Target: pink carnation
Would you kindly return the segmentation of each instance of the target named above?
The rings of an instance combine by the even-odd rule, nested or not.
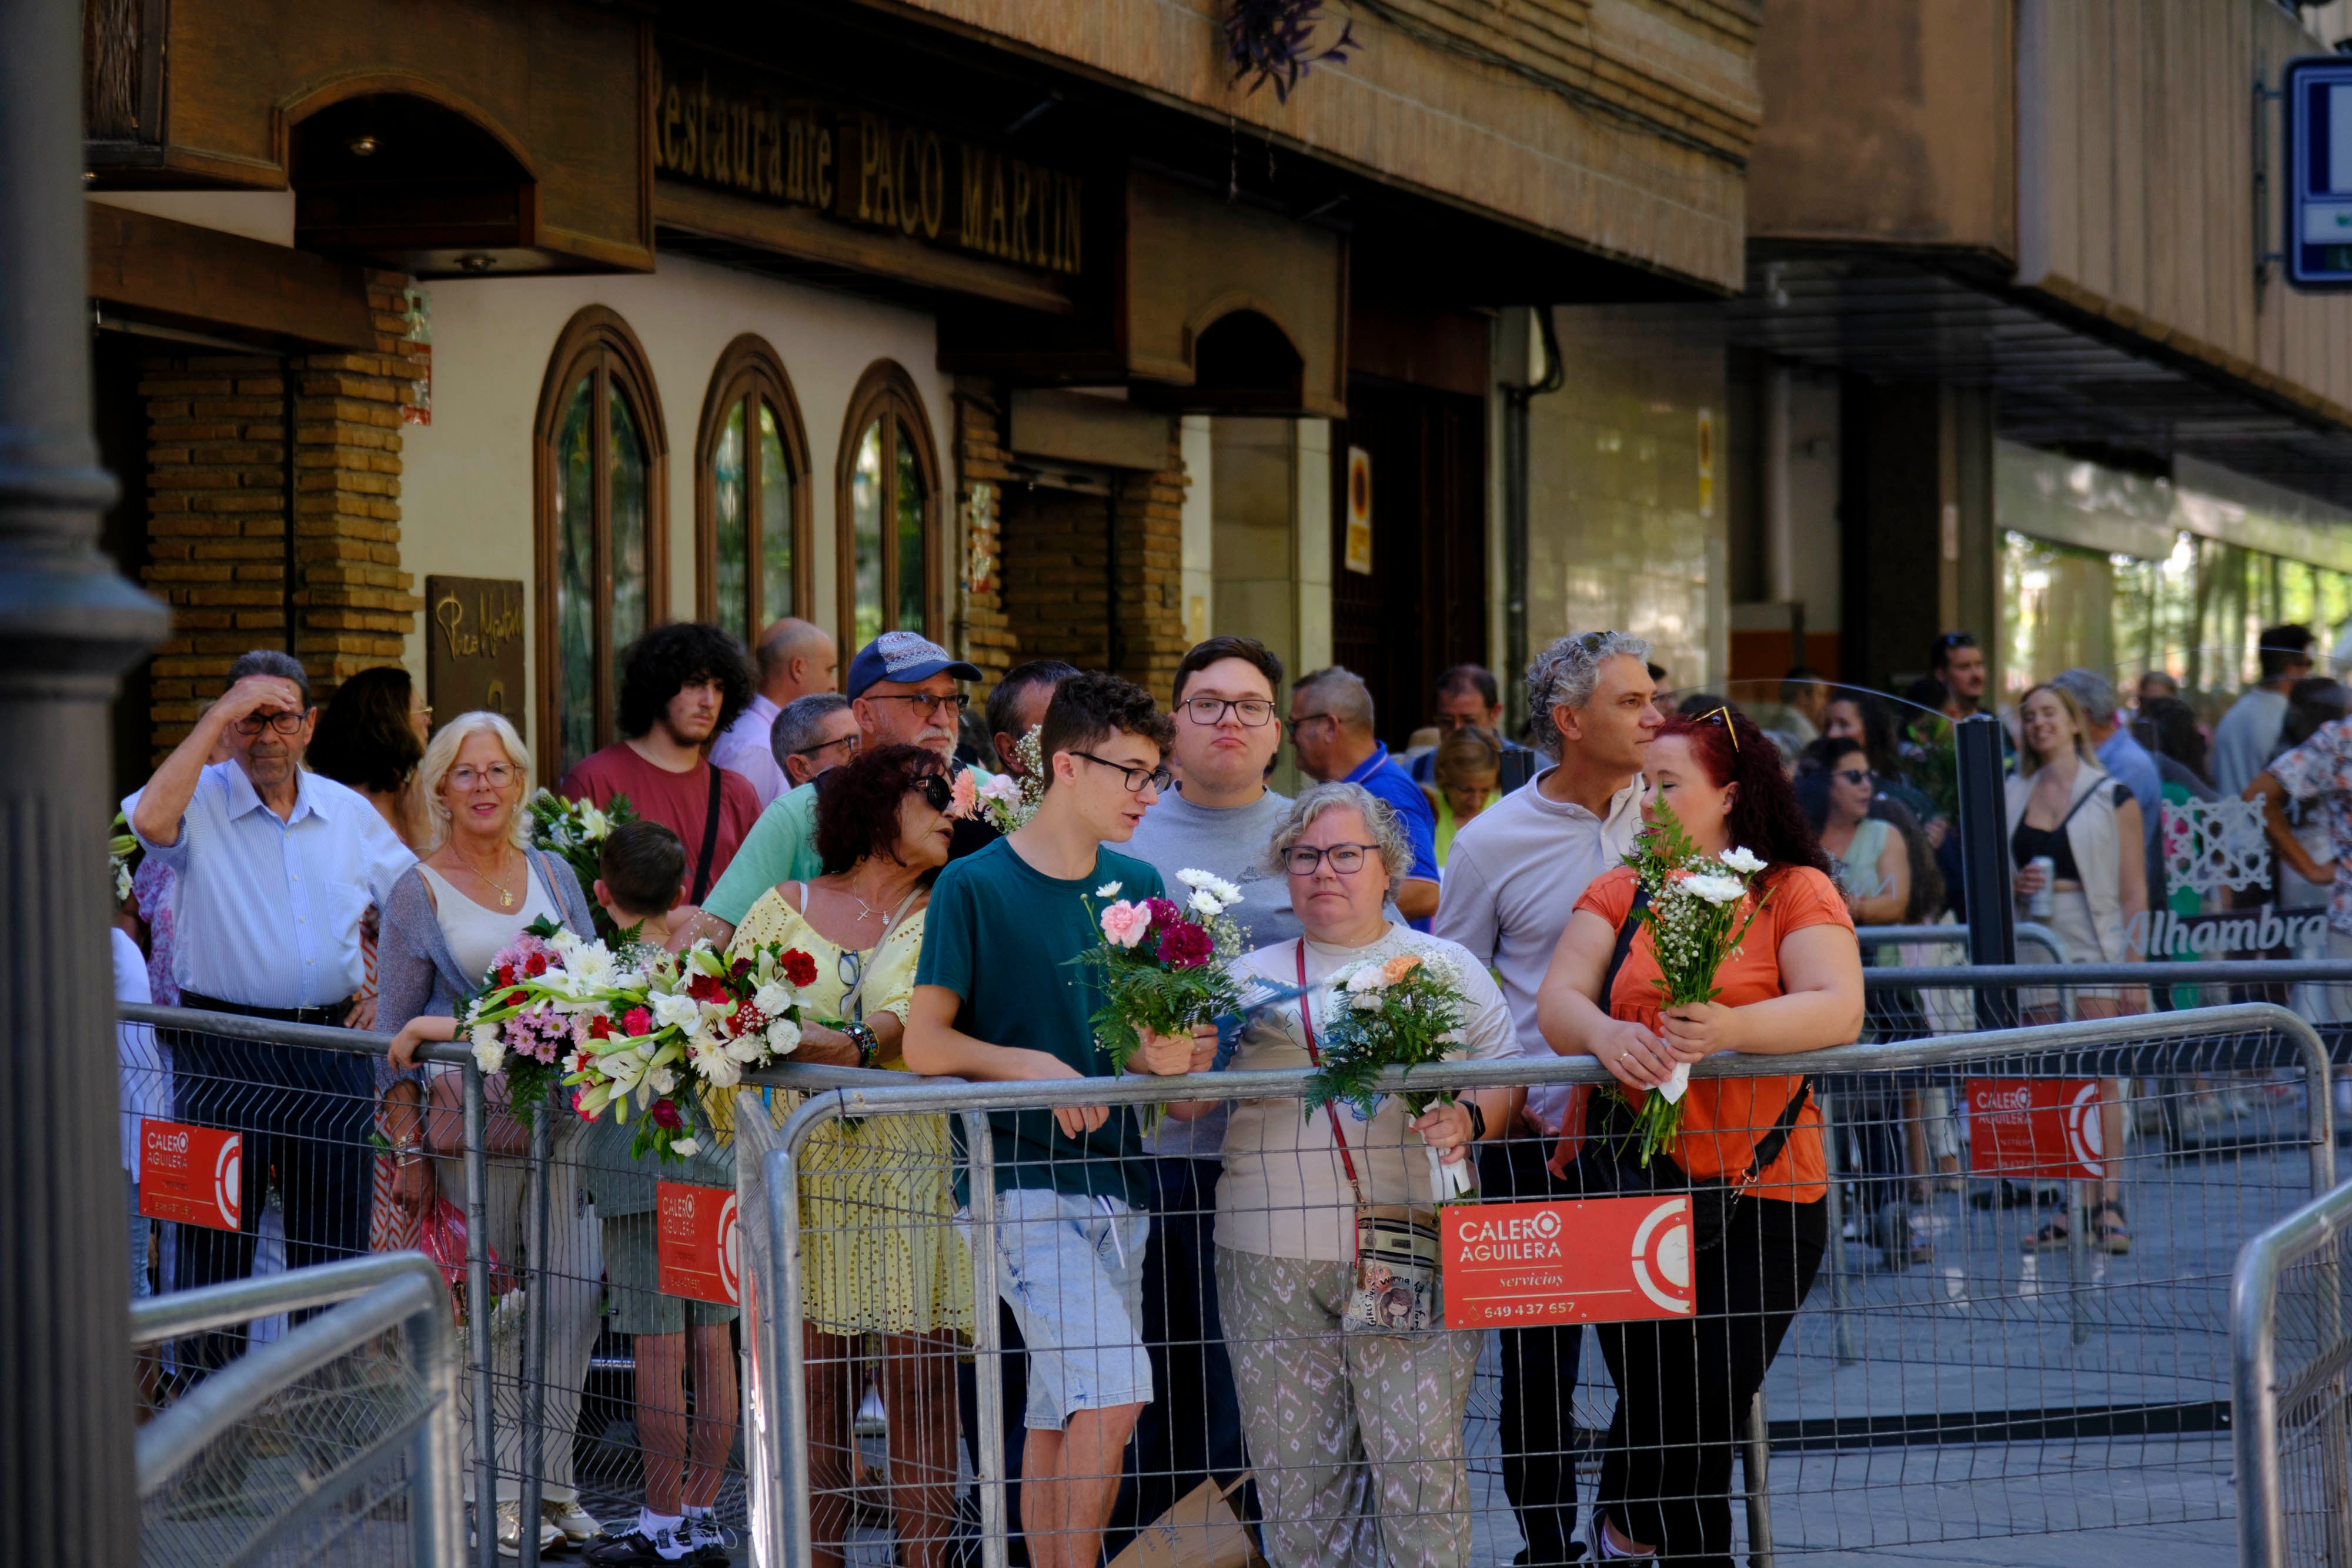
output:
[[[1163,932],[1159,939],[1158,956],[1171,969],[1192,969],[1202,967],[1213,957],[1213,942],[1207,931],[1199,925],[1189,923],[1178,923]]]
[[[1105,909],[1100,915],[1100,925],[1106,937],[1119,947],[1133,949],[1151,927],[1151,917],[1148,909],[1122,899]]]
[[[953,783],[949,815],[959,819],[969,818],[974,814],[977,799],[977,790],[971,773],[965,770],[957,774]]]

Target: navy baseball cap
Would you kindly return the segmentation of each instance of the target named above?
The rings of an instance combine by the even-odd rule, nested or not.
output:
[[[944,648],[913,632],[891,631],[881,633],[853,657],[843,690],[853,700],[878,681],[915,684],[944,672],[962,680],[979,681],[982,673],[972,664],[952,658]]]

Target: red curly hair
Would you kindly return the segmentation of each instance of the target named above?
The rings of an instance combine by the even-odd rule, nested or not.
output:
[[[1731,845],[1746,848],[1768,862],[1764,878],[1774,881],[1784,869],[1805,865],[1831,876],[1830,862],[1802,810],[1776,745],[1748,717],[1725,706],[1695,716],[1674,715],[1667,716],[1654,738],[1682,737],[1688,742],[1693,755],[1716,787],[1738,786],[1725,824]]]

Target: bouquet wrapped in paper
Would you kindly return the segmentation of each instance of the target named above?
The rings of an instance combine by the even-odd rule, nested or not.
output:
[[[1457,971],[1443,957],[1408,952],[1361,960],[1333,974],[1325,983],[1331,999],[1315,1032],[1320,1061],[1308,1081],[1303,1102],[1308,1117],[1334,1102],[1347,1103],[1361,1120],[1370,1121],[1383,1097],[1374,1087],[1382,1070],[1429,1065],[1445,1060],[1463,1043],[1469,1003]],[[1474,1199],[1476,1188],[1475,1166],[1465,1148],[1449,1162],[1428,1147],[1432,1195],[1440,1205]],[[1433,1106],[1457,1103],[1454,1092],[1405,1092],[1399,1095],[1411,1117],[1416,1119]]]
[[[1652,808],[1654,820],[1637,839],[1626,860],[1648,897],[1640,917],[1650,932],[1661,978],[1656,982],[1661,1009],[1714,1000],[1719,991],[1715,978],[1722,964],[1736,953],[1764,903],[1764,896],[1750,896],[1754,880],[1767,863],[1742,846],[1711,857],[1699,851],[1662,798]],[[1643,1095],[1633,1114],[1643,1166],[1660,1149],[1671,1153],[1678,1141],[1690,1068],[1682,1062],[1665,1082]]]
[[[1160,1035],[1182,1035],[1240,1006],[1240,990],[1231,970],[1244,942],[1239,929],[1227,912],[1242,896],[1237,886],[1205,871],[1185,869],[1176,874],[1188,894],[1182,905],[1161,896],[1136,902],[1118,898],[1122,884],[1113,882],[1096,889],[1094,898],[1113,900],[1096,913],[1101,942],[1078,960],[1094,966],[1105,988],[1106,1000],[1091,1019],[1097,1042],[1119,1072],[1126,1071],[1145,1030]],[[1152,1105],[1143,1114],[1147,1132],[1159,1124],[1163,1108]]]

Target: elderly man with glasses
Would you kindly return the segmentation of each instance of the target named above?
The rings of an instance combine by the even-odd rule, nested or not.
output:
[[[849,700],[837,693],[826,692],[803,696],[787,705],[776,715],[768,737],[773,761],[790,789],[796,789],[835,768],[844,766],[857,754],[862,736]]]
[[[883,632],[851,661],[844,690],[857,728],[857,750],[898,744],[917,745],[951,761],[967,698],[957,683],[981,679],[981,672],[915,632]],[[783,882],[810,880],[823,872],[814,841],[816,797],[826,774],[822,767],[765,810],[692,919],[681,925],[681,942],[706,936],[723,946],[759,896]],[[983,820],[958,819],[951,857],[970,854],[999,835]],[[838,747],[825,755],[835,764],[847,758]],[[973,769],[975,786],[986,776]]]
[[[289,654],[266,650],[244,653],[230,667],[228,686],[141,790],[121,802],[125,817],[144,850],[175,873],[173,977],[187,1008],[310,1024],[364,1025],[352,1001],[364,978],[361,925],[415,858],[364,796],[299,766],[316,721],[305,670]],[[250,1275],[269,1172],[277,1169],[289,1269],[364,1251],[374,1081],[370,1058],[168,1030],[163,1040],[173,1048],[175,1118],[242,1134],[239,1230],[184,1228],[176,1250],[175,1288],[187,1289]],[[194,1353],[200,1364],[217,1365],[238,1351],[240,1332],[206,1335]]]

